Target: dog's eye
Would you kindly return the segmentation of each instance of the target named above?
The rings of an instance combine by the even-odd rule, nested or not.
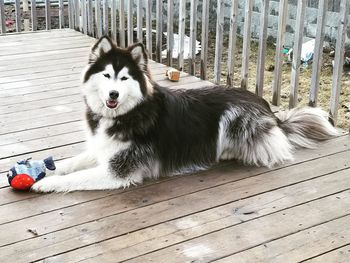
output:
[[[103,74],[103,76],[109,79],[110,79],[110,74],[106,73],[107,74]]]
[[[128,77],[125,77],[125,76],[120,79],[123,81],[124,81],[128,79]]]

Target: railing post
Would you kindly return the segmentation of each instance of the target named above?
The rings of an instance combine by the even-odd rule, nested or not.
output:
[[[28,0],[22,0],[23,14],[24,18],[23,16],[24,27],[24,31],[29,31],[30,27],[30,22],[28,17],[27,16],[29,12],[29,5]]]
[[[167,16],[167,64],[168,66],[172,66],[173,48],[174,39],[173,38],[173,0],[168,0]]]
[[[191,75],[195,75],[196,73],[196,35],[197,29],[196,31],[197,25],[197,14],[196,16],[197,8],[197,0],[191,0],[191,7],[190,26],[190,59],[189,64],[190,68],[189,72]]]
[[[120,47],[125,47],[125,16],[124,9],[125,11],[124,4],[124,0],[119,0],[120,3],[119,8],[119,34],[120,44],[119,42]]]
[[[16,27],[16,31],[19,32],[22,30],[21,15],[20,4],[20,0],[15,0],[15,13]]]
[[[51,28],[51,15],[50,4],[50,0],[45,0],[45,12],[46,26],[46,30],[50,30]]]
[[[224,5],[223,0],[218,0],[217,3],[217,13],[216,34],[215,54],[214,71],[214,83],[216,84],[220,84],[221,74],[221,63],[222,53],[223,33],[224,18],[223,11],[223,7]]]
[[[109,33],[109,5],[108,0],[103,0],[103,33],[104,35],[108,35]]]
[[[116,4],[116,0],[111,0],[111,29],[112,39],[115,41],[117,41],[117,30],[116,19],[117,11]]]
[[[64,28],[64,2],[63,0],[59,0],[59,27],[60,29]],[[72,21],[72,13],[71,11],[73,10],[72,1],[69,0],[68,2],[69,6],[68,14],[71,20],[70,25],[71,28],[73,28]]]
[[[267,35],[268,22],[269,10],[269,0],[262,0],[262,10],[260,16],[260,26],[259,47],[257,66],[256,85],[256,89],[255,91],[258,96],[262,97],[263,95],[264,80],[265,66],[266,47]]]
[[[133,42],[133,1],[131,0],[129,0],[128,3],[127,24],[128,28],[127,30],[128,42],[127,40],[128,45],[131,45]]]
[[[73,0],[74,2],[74,12],[75,10],[74,17],[75,22],[74,20],[75,29],[77,30],[80,30],[80,8],[81,4],[80,0]]]
[[[341,79],[343,71],[344,58],[345,44],[349,12],[350,4],[349,0],[342,0],[340,6],[340,23],[338,29],[338,35],[336,45],[335,54],[333,75],[332,86],[332,90],[330,108],[330,120],[335,124],[337,120],[337,116],[339,107],[339,99],[341,87]]]
[[[37,29],[37,19],[36,4],[36,0],[31,0],[31,10],[32,26],[32,31],[36,31]]]
[[[305,16],[306,0],[299,0],[297,11],[297,15],[295,35],[294,39],[293,58],[292,64],[291,81],[290,91],[289,104],[289,108],[294,108],[298,101],[298,96],[299,80],[301,61],[301,53],[303,41],[304,21]]]
[[[1,30],[1,34],[6,34],[6,29],[4,9],[4,0],[0,0],[0,18]]]
[[[137,36],[138,42],[143,42],[142,28],[143,22],[143,15],[142,10],[143,4],[143,0],[138,0],[137,9]]]
[[[156,60],[157,62],[161,62],[162,58],[161,50],[162,46],[163,28],[163,16],[162,14],[163,4],[162,0],[157,0],[156,3]]]
[[[152,1],[147,1],[146,4],[146,46],[149,53],[150,59],[152,59]]]
[[[201,44],[201,54],[200,73],[201,79],[206,80],[207,78],[207,69],[208,49],[208,41],[209,21],[209,0],[203,0],[202,7],[202,15]]]
[[[102,36],[102,27],[101,18],[102,20],[101,13],[101,0],[95,0],[95,16],[96,32],[96,37],[99,38]]]
[[[320,0],[319,4],[319,8],[317,22],[317,29],[315,41],[315,47],[313,61],[312,70],[311,85],[309,99],[309,106],[315,107],[317,104],[317,99],[319,87],[320,71],[322,64],[323,45],[324,41],[325,33],[325,29],[326,15],[328,7],[328,0]]]
[[[280,0],[279,12],[278,31],[276,48],[275,61],[274,73],[273,84],[273,89],[272,104],[278,106],[279,106],[280,102],[280,97],[282,77],[283,52],[282,54],[285,39],[286,23],[288,7],[288,0]]]
[[[251,25],[252,9],[253,1],[251,0],[246,0],[245,10],[244,27],[243,45],[242,58],[241,79],[241,88],[243,89],[247,89],[248,82],[249,68],[250,45],[251,37]]]
[[[179,70],[181,70],[181,72],[184,68],[184,43],[185,27],[186,7],[186,0],[180,0],[179,5],[179,26],[178,30],[179,40],[178,47],[179,45],[178,64]]]
[[[227,85],[232,86],[233,86],[234,71],[235,55],[236,46],[237,34],[237,26],[238,6],[238,0],[233,0],[232,5],[230,21],[229,43],[228,53],[227,70],[228,71],[227,76]]]

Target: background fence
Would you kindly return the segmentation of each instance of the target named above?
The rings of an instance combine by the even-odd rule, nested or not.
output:
[[[162,51],[164,44],[166,48],[166,64],[183,70],[185,65],[184,52],[187,46],[185,32],[189,32],[188,72],[193,75],[197,74],[203,79],[207,79],[208,54],[209,18],[212,14],[211,6],[213,2],[206,0],[170,0],[164,1],[160,0],[150,1],[138,0],[134,1],[114,0],[83,0],[53,1],[47,0],[40,2],[34,0],[30,1],[26,0],[22,1],[14,0],[16,32],[21,32],[23,28],[22,23],[30,23],[29,30],[37,31],[37,13],[40,8],[45,8],[45,30],[51,29],[52,8],[57,11],[58,23],[58,28],[63,28],[68,20],[69,27],[95,37],[110,35],[122,48],[136,41],[144,42],[156,61],[162,62]],[[229,41],[227,53],[227,83],[233,85],[234,79],[235,54],[237,50],[238,4],[242,0],[232,0],[230,5],[229,24],[229,31],[225,32],[224,26],[225,16],[224,8],[228,1],[220,0],[215,2],[216,8],[214,82],[220,85],[222,69],[223,37],[225,33],[228,37]],[[332,3],[338,6],[340,19],[337,33],[330,105],[330,118],[335,121],[337,117],[344,60],[344,49],[348,23],[350,4],[350,0],[340,0]],[[289,108],[295,107],[298,102],[299,75],[301,64],[301,54],[304,31],[305,11],[310,0],[299,0],[297,6],[290,85]],[[325,34],[326,14],[330,0],[319,0],[318,5],[317,23],[311,82],[309,96],[309,106],[316,106],[318,95],[323,46]],[[276,47],[274,71],[272,86],[272,103],[280,106],[282,74],[283,54],[286,31],[286,23],[288,15],[288,0],[280,0],[278,12],[278,30],[276,40]],[[270,0],[260,0],[260,19],[256,82],[255,92],[261,97],[265,90],[264,83],[266,47]],[[250,51],[253,8],[255,0],[245,0],[241,72],[240,77],[240,87],[246,90],[248,84]],[[0,11],[1,33],[6,34],[5,4],[4,0],[0,0]],[[196,60],[196,39],[201,41],[200,61]],[[173,46],[177,46],[178,55],[173,59]],[[198,24],[198,14],[200,14],[201,25]],[[175,43],[174,34],[177,34]],[[28,25],[24,29],[28,30]]]

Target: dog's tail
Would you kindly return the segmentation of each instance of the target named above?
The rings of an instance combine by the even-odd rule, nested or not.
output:
[[[328,121],[328,114],[324,111],[318,108],[303,107],[305,108],[297,108],[287,111],[283,111],[276,114],[280,121],[279,126],[285,133],[289,141],[294,147],[298,147],[313,148],[317,142],[323,141],[339,135],[339,133]]]

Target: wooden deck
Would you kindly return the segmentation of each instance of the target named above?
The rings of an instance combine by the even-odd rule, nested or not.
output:
[[[5,174],[15,161],[24,157],[42,158],[52,154],[57,159],[71,157],[84,149],[84,135],[82,125],[83,104],[79,88],[79,74],[87,59],[89,48],[94,40],[77,32],[66,30],[4,36],[0,37],[0,241],[0,262],[156,262],[228,262],[350,262],[350,136],[344,135],[323,144],[317,149],[298,151],[295,161],[272,169],[240,166],[231,162],[223,163],[209,171],[148,182],[144,185],[123,190],[107,191],[76,192],[67,194],[37,194],[29,192],[20,193],[9,189]],[[172,83],[165,78],[165,66],[152,62],[154,78],[163,85],[194,88],[209,84],[184,73],[179,83]]]

